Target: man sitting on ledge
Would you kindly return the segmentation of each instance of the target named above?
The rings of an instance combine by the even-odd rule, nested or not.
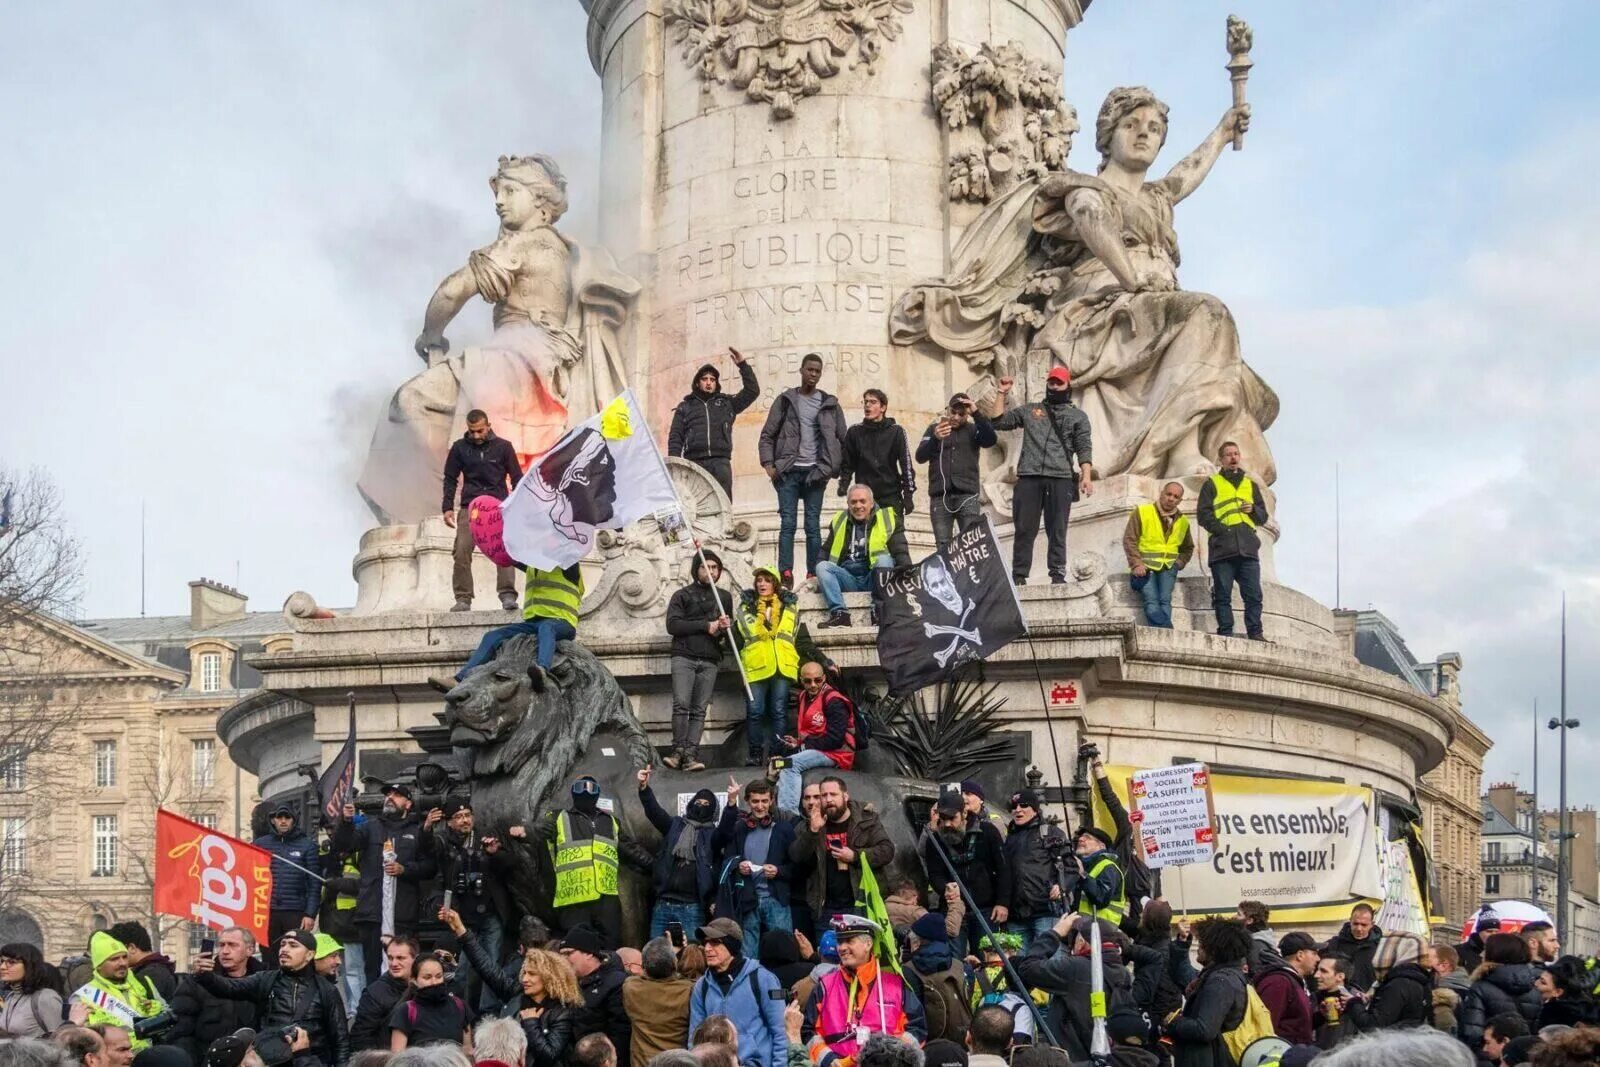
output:
[[[818,583],[830,614],[818,627],[851,626],[851,620],[844,604],[843,593],[866,591],[872,588],[871,570],[894,566],[889,542],[900,526],[899,515],[893,507],[875,507],[870,487],[859,484],[850,487],[847,499],[847,511],[836,515],[831,525],[823,559],[817,566]]]

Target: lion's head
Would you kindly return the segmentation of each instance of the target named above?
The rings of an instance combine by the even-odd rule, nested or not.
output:
[[[474,669],[446,695],[445,725],[451,730],[450,741],[454,747],[478,747],[498,741],[513,733],[544,686],[543,672],[536,665],[536,641],[531,637],[517,637],[504,642],[494,659]]]

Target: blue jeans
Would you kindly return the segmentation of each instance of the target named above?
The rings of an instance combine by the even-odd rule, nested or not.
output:
[[[512,637],[531,634],[537,637],[537,665],[546,670],[552,663],[557,641],[576,639],[576,629],[565,621],[546,618],[536,618],[494,629],[485,634],[465,665],[454,677],[460,682],[470,671],[492,659],[501,645]]]
[[[780,572],[787,573],[794,570],[794,542],[797,526],[797,511],[800,501],[804,502],[807,575],[816,573],[822,545],[820,518],[826,480],[808,484],[813,468],[792,469],[782,474],[774,484],[777,496],[780,525],[778,543],[778,563]]]
[[[1262,609],[1262,593],[1259,560],[1241,557],[1211,562],[1213,607],[1217,623],[1217,634],[1226,636],[1233,634],[1234,618],[1232,607],[1232,586],[1237,582],[1244,605],[1244,616],[1247,635],[1253,638],[1263,636]]]
[[[873,588],[871,574],[872,569],[886,569],[893,566],[890,555],[884,554],[876,557],[870,567],[865,561],[852,561],[848,563],[838,564],[825,560],[818,564],[816,570],[819,588],[830,611],[841,611],[845,609],[843,593],[869,591]]]
[[[750,683],[752,697],[747,703],[747,745],[750,758],[758,758],[763,751],[773,751],[785,725],[787,701],[791,680],[775,673],[772,677]]]
[[[353,1021],[357,1004],[358,1005],[367,983],[365,971],[364,945],[359,938],[353,938],[343,944],[343,959],[340,972],[340,986],[344,999],[347,1018]]]
[[[703,906],[696,904],[661,900],[656,903],[652,913],[649,937],[653,939],[664,935],[668,923],[677,922],[682,924],[687,940],[694,940],[697,936],[695,931],[706,922]]]
[[[460,971],[467,981],[469,990],[474,983],[480,986],[477,1003],[480,1015],[487,1016],[498,1015],[502,1004],[500,999],[475,971],[469,958],[463,950],[458,949],[456,953]],[[492,960],[499,964],[503,944],[504,926],[498,914],[491,913],[485,917],[481,925],[475,932],[476,938]]]
[[[780,811],[798,814],[804,774],[809,769],[835,766],[832,760],[819,750],[804,749],[787,758],[790,763],[779,772],[776,802]]]
[[[794,928],[789,907],[769,895],[760,897],[754,910],[740,914],[739,921],[743,934],[743,954],[751,960],[758,959],[760,939],[765,932],[775,930],[792,932]]]
[[[1023,951],[1025,951],[1038,936],[1052,929],[1056,921],[1056,916],[1042,915],[1020,920],[1010,921],[1004,924],[1007,931],[1021,936],[1023,940]]]
[[[1172,629],[1171,607],[1172,597],[1178,573],[1173,566],[1160,570],[1148,570],[1146,584],[1138,591],[1142,599],[1148,626]]]

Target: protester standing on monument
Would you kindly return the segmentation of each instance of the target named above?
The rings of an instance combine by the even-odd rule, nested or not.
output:
[[[181,977],[178,989],[170,1003],[176,1022],[165,1040],[189,1053],[192,1063],[201,1064],[206,1050],[214,1042],[242,1028],[256,1029],[259,1022],[259,1012],[253,1003],[222,998],[208,991],[199,984],[193,973]],[[216,947],[212,955],[213,966],[219,974],[229,978],[242,978],[262,970],[262,963],[255,958],[256,943],[251,933],[239,927],[228,927],[216,933]]]
[[[442,515],[444,522],[455,530],[452,582],[455,600],[451,612],[470,611],[474,593],[472,562],[475,545],[470,528],[470,503],[481,495],[504,501],[523,474],[513,444],[494,435],[485,411],[474,409],[467,413],[464,436],[452,444],[446,459],[443,477]],[[496,584],[502,610],[515,610],[516,602],[513,567],[496,567]]]
[[[822,666],[809,661],[800,670],[801,693],[797,710],[797,736],[787,736],[782,739],[786,754],[773,761],[777,783],[777,801],[780,812],[798,811],[804,773],[809,770],[829,766],[843,770],[853,769],[856,748],[856,708],[848,697],[828,684]]]
[[[860,890],[864,859],[875,872],[886,872],[895,855],[895,846],[876,812],[851,800],[844,780],[831,775],[821,781],[821,803],[804,824],[797,826],[796,840],[791,849],[791,859],[797,862],[810,858],[816,865],[805,891],[815,919],[819,939],[835,917],[864,907]]]
[[[983,522],[981,493],[980,454],[982,449],[995,446],[997,436],[989,420],[977,412],[974,403],[966,393],[957,393],[951,397],[947,410],[925,430],[915,454],[916,462],[928,464],[927,480],[930,498],[929,513],[936,545],[941,550],[949,544],[954,532],[967,532]]]
[[[344,966],[341,973],[340,990],[348,1015],[352,1018],[367,981],[364,952],[355,918],[359,895],[360,871],[354,857],[333,852],[330,839],[326,853],[322,858],[326,879],[323,885],[322,906],[319,915],[319,929],[340,941],[344,948]]]
[[[747,745],[746,766],[764,766],[769,755],[779,747],[786,722],[788,696],[798,674],[798,655],[795,644],[798,599],[793,592],[782,588],[780,573],[769,567],[756,567],[751,588],[742,593],[737,619],[741,641],[740,655],[751,694],[746,707]]]
[[[102,1023],[127,1028],[132,1036],[132,1027],[140,1020],[161,1014],[167,1005],[152,984],[133,973],[126,946],[105,931],[97,931],[89,937],[90,961],[93,970],[91,980],[72,994],[68,1017],[75,1025],[88,1026]],[[150,1039],[133,1037],[134,1049],[143,1049],[151,1044]]]
[[[999,830],[985,817],[966,813],[959,793],[947,790],[938,798],[930,817],[929,833],[922,843],[922,865],[936,894],[942,898],[952,883],[951,866],[984,920],[1001,927],[1008,919],[1008,905],[1012,895],[1013,871],[1004,859],[1004,839]],[[964,955],[973,950],[983,932],[977,914],[968,914],[963,938],[957,938],[956,951]]]
[[[663,936],[669,923],[678,923],[686,930],[693,930],[704,923],[717,888],[719,853],[716,842],[717,812],[716,796],[711,790],[702,788],[694,793],[681,816],[663,810],[650,785],[651,769],[646,768],[637,772],[639,802],[647,819],[663,837],[654,858],[652,887],[655,903],[651,916],[649,937]]]
[[[447,692],[477,667],[491,660],[504,642],[514,636],[531,635],[536,639],[536,664],[540,672],[533,682],[536,690],[543,690],[544,674],[552,664],[558,640],[576,640],[580,606],[584,593],[584,583],[578,563],[562,569],[544,569],[530,566],[525,569],[523,621],[487,631],[463,667],[450,679],[432,675],[428,683],[441,692]]]
[[[452,796],[441,807],[430,810],[424,825],[430,832],[442,889],[451,891],[452,907],[492,959],[500,959],[506,926],[513,912],[507,886],[510,874],[498,837],[481,837],[476,833],[473,809],[468,801]],[[481,975],[469,959],[464,959],[462,969],[468,1001],[487,1013],[499,1008],[499,998],[484,985]]]
[[[892,508],[902,519],[913,512],[916,476],[905,432],[887,412],[889,398],[881,389],[872,388],[863,393],[863,420],[846,431],[837,495],[844,497],[853,484],[867,485],[878,508]],[[901,528],[891,535],[889,548],[897,567],[910,565],[910,553]]]
[[[1032,567],[1034,545],[1042,519],[1048,543],[1047,566],[1052,584],[1066,583],[1068,524],[1072,502],[1092,494],[1092,433],[1087,415],[1071,403],[1070,372],[1058,364],[1047,374],[1043,403],[1019,403],[992,419],[995,431],[1022,429],[1022,436],[1013,501],[1014,540],[1012,574],[1015,585],[1025,585]],[[1008,402],[1014,379],[1000,378],[993,403],[999,405]]]
[[[1130,571],[1132,587],[1142,598],[1147,624],[1153,627],[1172,628],[1171,607],[1173,593],[1178,575],[1192,558],[1194,547],[1189,521],[1179,510],[1184,491],[1180,483],[1173,481],[1164,485],[1155,503],[1140,504],[1130,516],[1123,535],[1123,546]]]
[[[730,347],[728,351],[740,374],[742,386],[738,394],[731,398],[722,392],[719,371],[712,363],[703,364],[695,373],[690,391],[674,410],[667,437],[667,455],[689,460],[710,473],[732,501],[733,477],[731,462],[735,419],[759,398],[760,389],[754,368],[738,350]]]
[[[759,462],[776,489],[780,524],[778,544],[780,572],[786,587],[793,588],[793,546],[797,525],[797,508],[804,502],[807,577],[814,575],[821,553],[821,508],[826,483],[837,475],[842,458],[846,426],[839,400],[818,387],[823,371],[823,357],[813,352],[801,358],[800,385],[780,393],[773,403],[759,438]]]
[[[867,485],[854,485],[847,494],[847,510],[836,515],[830,526],[825,558],[817,564],[818,584],[829,612],[829,618],[818,624],[819,628],[849,627],[852,623],[842,595],[847,592],[873,591],[872,570],[895,566],[890,542],[901,527],[900,515],[894,508],[877,506]],[[872,620],[876,622],[875,606]]]
[[[776,977],[743,951],[745,932],[730,918],[718,918],[695,931],[704,948],[709,969],[696,982],[690,1000],[689,1029],[691,1033],[707,1018],[718,1014],[730,1018],[736,1029],[738,1062],[743,1067],[787,1067],[788,1043],[785,1031],[783,991]]]
[[[305,1034],[306,1052],[330,1067],[341,1067],[348,1059],[351,1052],[343,1004],[334,984],[315,973],[313,962],[316,941],[311,933],[299,929],[286,934],[277,948],[278,968],[238,978],[226,977],[215,970],[213,958],[202,956],[195,963],[196,982],[210,993],[226,999],[250,1001],[258,1008],[261,1030],[295,1027]]]
[[[1004,865],[1010,870],[1010,899],[1004,902],[1007,906],[1006,930],[1021,936],[1025,951],[1037,936],[1050,929],[1061,910],[1063,893],[1055,856],[1065,851],[1066,839],[1062,829],[1045,824],[1042,818],[1042,802],[1036,790],[1025,788],[1012,795],[1009,802],[1012,818],[1003,846]]]
[[[741,812],[738,807],[740,788],[731,777],[725,803],[716,831],[716,846],[720,868],[727,870],[718,887],[717,915],[736,918],[744,934],[743,953],[752,959],[757,956],[764,933],[775,930],[788,932],[794,930],[790,908],[793,864],[788,853],[795,840],[795,826],[790,820],[775,817],[774,785],[764,778],[753,781],[743,790],[749,811]]]
[[[1197,504],[1197,522],[1208,532],[1207,561],[1211,571],[1213,607],[1219,636],[1233,636],[1234,620],[1232,605],[1233,586],[1237,584],[1243,601],[1246,632],[1251,640],[1263,640],[1260,541],[1256,529],[1267,522],[1268,514],[1260,488],[1242,469],[1240,448],[1233,442],[1226,442],[1219,451],[1220,469],[1202,485]]]
[[[270,833],[254,839],[253,843],[271,854],[272,889],[269,916],[269,944],[277,944],[284,934],[294,929],[311,930],[315,928],[322,881],[310,872],[316,863],[317,851],[315,842],[298,827],[294,809],[286,803],[279,803],[270,815]],[[269,967],[276,966],[275,958],[265,961]]]
[[[806,1042],[811,1063],[817,1067],[841,1067],[841,1061],[852,1063],[871,1034],[885,1034],[917,1045],[928,1037],[922,1005],[906,981],[873,954],[879,926],[857,914],[841,915],[833,927],[837,930],[840,968],[820,976],[804,1007],[802,1039]]]
[[[419,924],[420,886],[434,876],[436,867],[432,852],[424,840],[421,816],[413,810],[413,795],[409,786],[390,784],[383,789],[384,802],[380,813],[354,824],[355,808],[348,803],[334,833],[333,846],[335,853],[357,853],[361,873],[355,919],[369,982],[377,978],[383,961],[382,937],[415,933]]]
[[[698,754],[706,713],[714,690],[719,665],[728,647],[734,604],[732,592],[719,588],[723,564],[715,552],[704,550],[689,558],[694,580],[673,594],[667,606],[666,629],[671,638],[672,751],[662,759],[669,768],[697,771],[706,768]]]
[[[619,822],[610,812],[599,809],[601,786],[592,775],[577,777],[570,786],[572,805],[566,812],[547,811],[535,826],[534,836],[549,847],[554,877],[553,906],[555,923],[562,932],[586,923],[609,945],[621,944],[622,920],[618,888],[619,860],[626,859],[636,870],[651,871],[655,858],[623,831]]]
[[[1128,902],[1124,874],[1118,863],[1111,836],[1097,827],[1081,827],[1075,839],[1075,861],[1078,877],[1075,889],[1076,900],[1075,909],[1080,915],[1091,915],[1119,927],[1128,912]]]

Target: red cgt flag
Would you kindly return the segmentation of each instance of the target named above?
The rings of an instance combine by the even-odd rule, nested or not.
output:
[[[259,944],[265,944],[269,936],[269,911],[272,883],[270,854],[261,849],[188,820],[158,808],[156,828],[156,865],[154,911],[214,928],[238,926],[251,931]]]

